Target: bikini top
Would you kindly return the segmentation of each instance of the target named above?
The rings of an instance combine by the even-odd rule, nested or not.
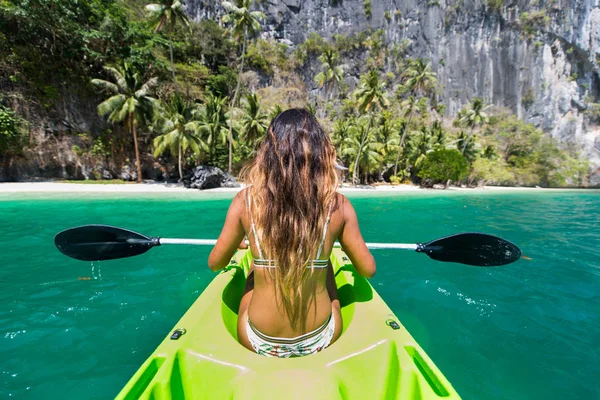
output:
[[[259,258],[254,260],[254,267],[271,268],[277,268],[274,264],[274,260],[264,259],[258,237],[256,231],[254,222],[251,211],[251,206],[250,191],[247,189],[247,206],[250,217],[252,234],[254,236],[256,247],[259,253]],[[316,258],[312,260],[308,260],[307,268],[327,268],[329,260],[327,259],[320,259],[326,236],[327,231],[331,216],[331,204],[329,207],[327,218],[324,226],[322,238],[318,248]]]

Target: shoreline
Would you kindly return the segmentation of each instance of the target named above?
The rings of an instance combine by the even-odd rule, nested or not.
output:
[[[240,190],[245,186],[237,188],[219,188],[203,190],[187,189],[181,184],[151,183],[137,184],[133,183],[119,184],[88,184],[65,182],[32,182],[0,183],[0,194],[17,193],[196,193],[200,194],[236,192]],[[393,193],[414,192],[429,193],[436,192],[440,193],[453,192],[478,193],[487,192],[536,192],[559,191],[579,191],[600,190],[596,188],[545,188],[488,186],[472,188],[451,187],[447,189],[434,189],[422,188],[416,185],[402,184],[398,185],[381,185],[366,187],[355,187],[343,186],[338,190],[343,193],[377,193],[386,192]]]

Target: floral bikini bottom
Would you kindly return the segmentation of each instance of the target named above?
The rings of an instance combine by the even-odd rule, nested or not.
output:
[[[332,315],[325,323],[313,331],[294,338],[282,338],[269,336],[262,333],[248,320],[246,326],[247,335],[250,342],[257,354],[272,357],[286,358],[306,356],[320,351],[329,345],[334,335],[335,327],[335,320]]]

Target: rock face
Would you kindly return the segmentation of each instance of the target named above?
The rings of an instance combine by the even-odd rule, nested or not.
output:
[[[211,189],[221,187],[238,187],[240,186],[232,176],[216,167],[206,166],[197,166],[190,174],[185,176],[183,180],[184,186],[187,188],[191,188],[203,190],[204,189]]]
[[[383,29],[389,45],[403,42],[408,44],[407,55],[429,59],[443,89],[439,99],[447,106],[447,113],[452,116],[473,97],[482,97],[487,103],[511,109],[516,115],[541,128],[562,143],[577,144],[591,161],[596,172],[589,183],[600,184],[600,148],[594,144],[600,142],[600,127],[588,124],[583,113],[589,100],[598,102],[600,95],[600,3],[596,0],[542,0],[534,2],[522,0],[428,0],[370,0],[370,16],[368,18],[364,0],[265,0],[257,4],[267,17],[263,27],[263,36],[277,39],[285,43],[301,44],[312,31],[328,38],[335,34],[348,35],[370,29]],[[202,0],[187,0],[188,10],[193,17],[202,15]],[[346,82],[353,86],[358,77],[351,70]],[[309,88],[317,89],[311,77],[306,76],[305,82]],[[220,8],[213,6],[204,13],[219,14]]]

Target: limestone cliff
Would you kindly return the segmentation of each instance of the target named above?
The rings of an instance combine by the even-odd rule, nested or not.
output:
[[[600,185],[600,127],[589,124],[583,115],[588,103],[600,98],[600,0],[538,0],[534,1],[470,0],[328,0],[264,0],[257,5],[267,15],[263,35],[294,44],[302,43],[312,31],[327,38],[336,33],[346,35],[370,29],[384,29],[388,44],[409,40],[408,54],[413,57],[423,57],[430,60],[442,86],[441,100],[447,105],[447,112],[452,116],[473,97],[478,96],[495,105],[507,107],[520,117],[542,128],[561,142],[579,145],[592,162],[594,171],[589,184]],[[218,15],[221,10],[217,1],[188,0],[188,11],[195,18]],[[308,78],[306,84],[315,86]]]

